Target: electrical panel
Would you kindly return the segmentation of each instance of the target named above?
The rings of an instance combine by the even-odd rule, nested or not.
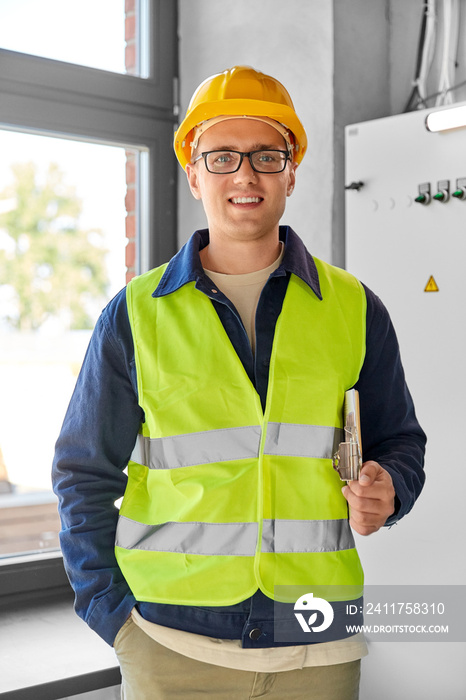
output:
[[[346,128],[346,267],[377,294],[387,307],[396,330],[407,380],[420,422],[428,437],[425,487],[412,512],[396,526],[368,538],[356,537],[368,584],[413,584],[413,595],[422,590],[422,584],[449,585],[466,585],[466,561],[463,536],[465,504],[463,475],[466,471],[463,437],[466,430],[466,127],[434,133],[426,129],[426,116],[441,107],[351,125]],[[430,647],[445,666],[442,676],[447,676],[458,697],[466,697],[466,675],[459,665],[451,666],[451,644],[420,644],[425,652]],[[436,680],[423,662],[424,674],[413,679],[413,693],[420,693],[425,684],[426,697],[434,697]],[[408,663],[414,668],[416,645],[406,644],[406,674],[410,674]],[[383,674],[386,657],[377,670]],[[443,687],[435,697],[446,696]],[[394,663],[403,664],[399,656]]]

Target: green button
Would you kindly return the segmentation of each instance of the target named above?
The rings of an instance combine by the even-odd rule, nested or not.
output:
[[[443,201],[445,198],[445,194],[441,192],[435,194],[433,198],[439,201]]]

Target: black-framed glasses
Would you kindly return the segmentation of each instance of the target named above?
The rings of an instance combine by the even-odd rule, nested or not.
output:
[[[244,156],[247,156],[253,170],[259,173],[278,173],[283,171],[290,156],[287,151],[277,150],[258,150],[249,152],[245,152],[222,150],[216,150],[202,153],[194,159],[194,163],[203,158],[208,172],[216,174],[230,174],[238,171],[242,164]]]

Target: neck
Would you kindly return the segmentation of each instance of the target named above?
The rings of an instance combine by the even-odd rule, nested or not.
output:
[[[199,252],[203,267],[214,272],[226,274],[245,274],[263,269],[273,264],[280,254],[280,244],[277,231],[274,240],[240,241],[236,240],[228,242],[223,241],[219,243],[215,238],[210,240],[209,244]]]

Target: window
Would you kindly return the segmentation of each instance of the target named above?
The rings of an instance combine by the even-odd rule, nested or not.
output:
[[[58,519],[48,476],[54,444],[93,325],[102,306],[132,276],[169,258],[176,250],[175,182],[177,165],[171,147],[174,124],[176,61],[176,4],[158,0],[89,0],[64,3],[59,0],[5,0],[0,6],[0,284],[0,531],[13,533],[8,541],[0,540],[0,564],[11,563],[11,555],[27,552],[50,552],[57,547]],[[57,261],[67,240],[66,269]],[[28,37],[23,19],[26,13],[35,38]],[[39,5],[46,23],[34,15]],[[28,203],[20,202],[25,191]]]
[[[0,168],[0,386],[3,399],[0,403],[0,494],[0,555],[58,547],[58,519],[54,497],[50,490],[50,469],[54,445],[93,327],[102,307],[125,283],[126,266],[133,265],[135,240],[129,241],[126,255],[125,218],[130,236],[134,231],[134,203],[125,210],[125,198],[128,190],[130,200],[134,191],[131,176],[139,153],[121,147],[100,145],[0,130],[0,150],[2,157]],[[127,184],[126,169],[131,179]]]
[[[80,0],[80,2],[64,2],[60,0],[21,0],[3,0],[1,5],[0,44],[3,48],[35,55],[122,73],[126,72],[124,50],[124,35],[125,13],[124,2],[116,0]],[[105,41],[101,40],[105,33]]]

